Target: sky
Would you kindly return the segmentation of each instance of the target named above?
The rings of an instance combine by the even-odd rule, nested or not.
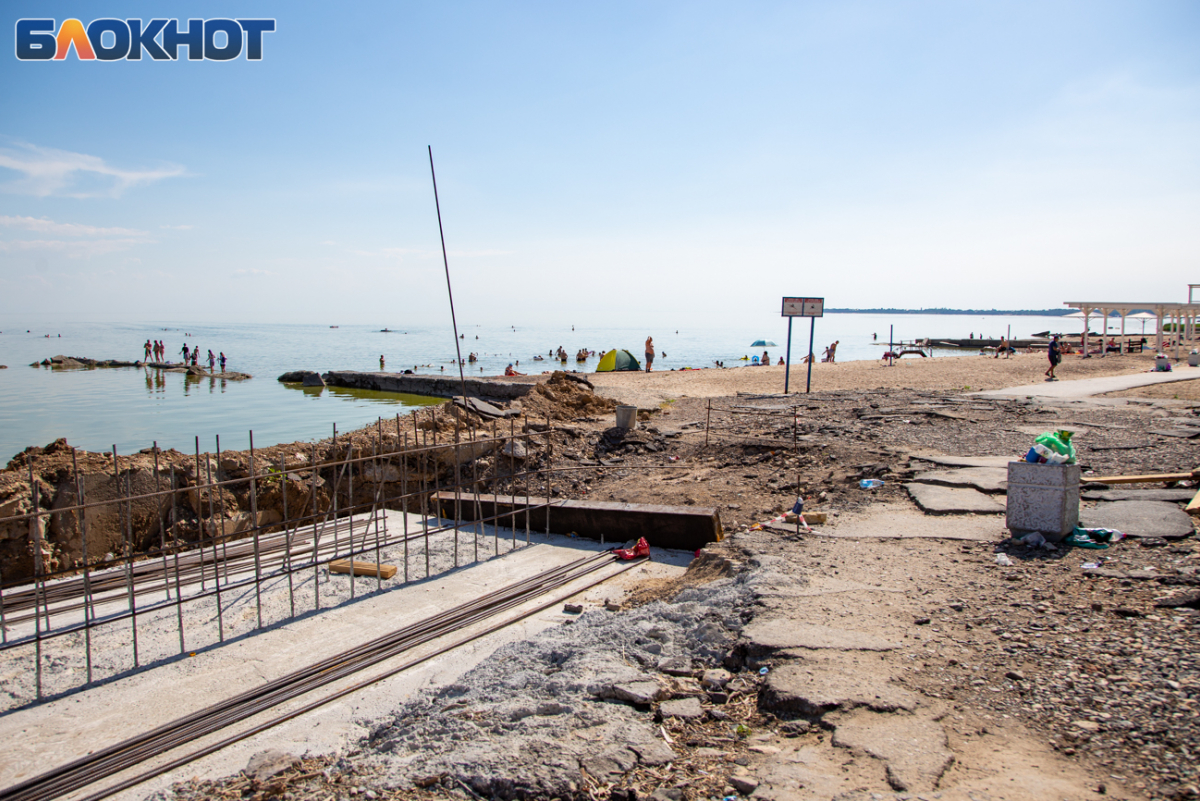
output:
[[[829,307],[1053,308],[1075,300],[1186,301],[1188,282],[1200,282],[1200,10],[1195,0],[1135,2],[506,2],[56,2],[9,0],[0,27],[0,320],[34,315],[73,320],[239,322],[386,322],[411,326],[448,323],[449,309],[427,146],[433,149],[456,313],[463,324],[712,325],[778,315],[783,295],[824,297]],[[14,50],[18,18],[72,19],[275,18],[276,30],[263,35],[263,60],[203,61],[19,61]]]

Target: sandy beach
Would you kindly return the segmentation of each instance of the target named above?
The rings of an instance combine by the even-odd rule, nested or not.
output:
[[[973,354],[955,357],[903,358],[890,367],[881,361],[869,360],[830,364],[815,363],[812,370],[812,392],[903,389],[922,390],[987,390],[1042,382],[1048,363],[1044,354],[1017,354],[1008,359],[997,359]],[[598,393],[644,408],[651,408],[669,399],[687,397],[717,397],[748,393],[770,394],[783,392],[785,367],[768,366],[684,371],[667,371],[588,374]],[[1084,358],[1067,355],[1056,374],[1062,380],[1145,372],[1153,368],[1153,353]],[[804,392],[807,376],[807,365],[792,365],[789,390]]]

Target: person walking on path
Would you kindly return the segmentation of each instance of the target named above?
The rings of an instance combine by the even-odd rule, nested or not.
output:
[[[1057,366],[1061,361],[1061,350],[1059,345],[1058,336],[1052,337],[1048,349],[1048,357],[1050,365],[1048,369],[1045,373],[1048,382],[1057,380],[1054,373]]]
[[[646,365],[645,372],[650,373],[652,370],[652,363],[655,356],[655,352],[652,337],[648,336],[645,345],[645,354]]]

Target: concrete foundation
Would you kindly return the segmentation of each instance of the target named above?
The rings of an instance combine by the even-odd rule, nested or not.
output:
[[[1011,530],[1024,532],[1035,531],[1042,533],[1048,540],[1059,541],[1071,533],[1079,521],[1080,480],[1081,472],[1079,465],[1061,465],[1039,464],[1022,461],[1012,461],[1008,465],[1006,526]]]
[[[551,533],[571,535],[616,544],[644,537],[654,547],[694,551],[708,543],[722,540],[724,536],[718,510],[713,507],[692,507],[574,500],[551,500],[533,497],[526,500],[523,496],[460,495],[457,503],[453,492],[441,492],[436,497],[437,507],[444,518],[454,519],[457,505],[459,520],[472,521],[476,519],[476,499],[483,519],[501,516],[490,523],[501,530],[514,525],[521,531],[525,529],[527,507],[530,531],[545,532],[548,504]]]
[[[327,386],[356,388],[450,398],[463,395],[463,382],[456,377],[442,376],[405,375],[401,373],[342,371],[331,371],[322,376]],[[524,396],[534,388],[535,384],[482,379],[466,379],[466,395],[473,397],[513,400]]]

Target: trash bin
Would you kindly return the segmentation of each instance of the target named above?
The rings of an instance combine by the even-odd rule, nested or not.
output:
[[[1081,470],[1079,464],[1041,464],[1014,460],[1008,464],[1007,479],[1006,524],[1010,530],[1024,532],[1039,531],[1048,541],[1060,541],[1073,531],[1078,522],[1079,512]]]
[[[619,405],[616,409],[616,426],[620,428],[633,429],[637,427],[637,406]]]

